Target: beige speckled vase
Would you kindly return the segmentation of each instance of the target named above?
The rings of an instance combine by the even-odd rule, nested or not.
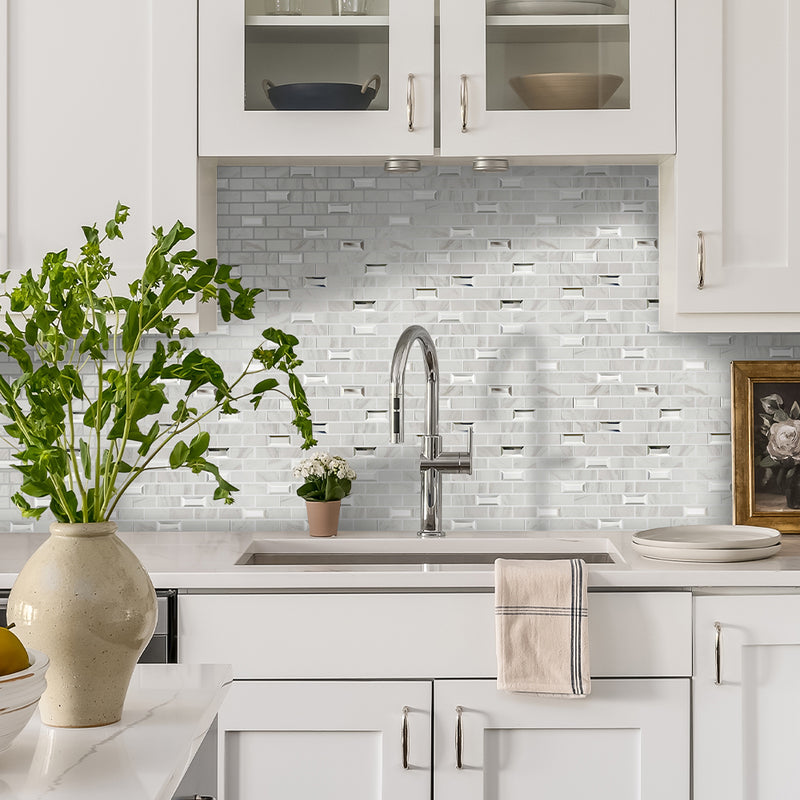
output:
[[[157,611],[155,591],[148,575],[135,555],[116,535],[117,525],[112,522],[81,524],[52,523],[50,527],[50,536],[34,553],[20,572],[9,596],[8,619],[16,625],[15,631],[24,644],[48,655],[50,659],[46,690],[40,701],[40,715],[45,724],[58,727],[90,727],[110,724],[119,721],[128,687],[135,664],[154,631]]]

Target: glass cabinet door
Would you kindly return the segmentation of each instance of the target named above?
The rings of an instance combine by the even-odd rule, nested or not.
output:
[[[433,152],[434,16],[431,0],[199,0],[199,155],[204,156],[347,156],[427,155]]]
[[[675,149],[675,11],[674,0],[441,0],[441,147],[449,155],[647,155],[672,153]]]

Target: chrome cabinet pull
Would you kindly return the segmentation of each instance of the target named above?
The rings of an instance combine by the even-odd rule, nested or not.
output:
[[[714,644],[715,664],[715,679],[714,681],[715,685],[721,685],[721,626],[719,622],[714,622],[715,636]]]
[[[468,99],[468,79],[466,74],[462,74],[460,77],[460,98],[461,120],[461,133],[467,132]]]
[[[407,106],[408,128],[408,132],[414,132],[414,105],[415,101],[414,88],[414,74],[408,74],[407,91]]]
[[[408,717],[410,709],[408,706],[404,706],[402,710],[401,740],[402,756],[402,766],[404,770],[409,770],[409,749],[410,745],[409,738],[409,728]]]
[[[194,795],[182,797],[177,797],[173,800],[217,800],[213,796],[207,795],[202,795],[194,794]]]
[[[463,749],[463,737],[462,716],[463,708],[460,706],[456,706],[456,711],[457,719],[455,733],[455,745],[456,769],[462,769],[463,767],[462,755]]]
[[[697,232],[697,279],[698,277],[697,289],[701,291],[704,287],[705,277],[705,248],[704,235],[703,231],[699,230]]]

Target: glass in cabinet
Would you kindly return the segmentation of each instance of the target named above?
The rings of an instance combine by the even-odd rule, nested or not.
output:
[[[674,0],[441,0],[441,150],[448,155],[650,155],[671,153],[675,151]]]
[[[347,156],[423,155],[433,153],[434,9],[430,0],[293,0],[294,7],[281,0],[200,0],[199,39],[199,155],[204,156]]]

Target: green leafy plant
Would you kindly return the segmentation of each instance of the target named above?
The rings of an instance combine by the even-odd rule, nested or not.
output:
[[[319,452],[306,459],[301,460],[293,471],[294,477],[303,478],[304,482],[297,490],[296,494],[307,501],[318,502],[326,502],[340,500],[350,494],[351,488],[351,483],[357,476],[344,458],[339,456],[332,456],[324,452]]]
[[[289,400],[294,414],[292,421],[307,448],[315,444],[307,398],[296,372],[301,363],[293,348],[299,343],[295,337],[273,328],[266,329],[242,372],[229,380],[220,365],[198,349],[188,349],[192,334],[168,309],[175,302],[216,300],[222,319],[252,319],[254,302],[261,289],[244,288],[229,266],[198,258],[195,250],[178,249],[195,232],[178,222],[167,232],[158,227],[141,277],[129,284],[127,296],[113,296],[109,280],[115,275],[112,262],[101,250],[104,241],[122,238],[121,228],[130,210],[120,203],[101,235],[96,226],[83,226],[85,242],[76,261],[69,260],[67,250],[47,253],[38,272],[26,271],[12,288],[7,287],[9,272],[0,276],[11,313],[4,313],[5,330],[0,330],[0,350],[18,365],[20,374],[14,379],[0,376],[0,414],[8,419],[2,439],[16,449],[14,466],[22,475],[22,485],[12,499],[24,516],[39,518],[48,507],[59,522],[95,522],[109,520],[124,492],[145,472],[168,468],[209,473],[216,482],[214,499],[232,503],[235,489],[207,457],[211,436],[199,426],[213,414],[238,414],[240,402],[248,402],[257,410],[266,393],[278,392]],[[177,383],[184,390],[180,399],[169,400],[166,381]]]

